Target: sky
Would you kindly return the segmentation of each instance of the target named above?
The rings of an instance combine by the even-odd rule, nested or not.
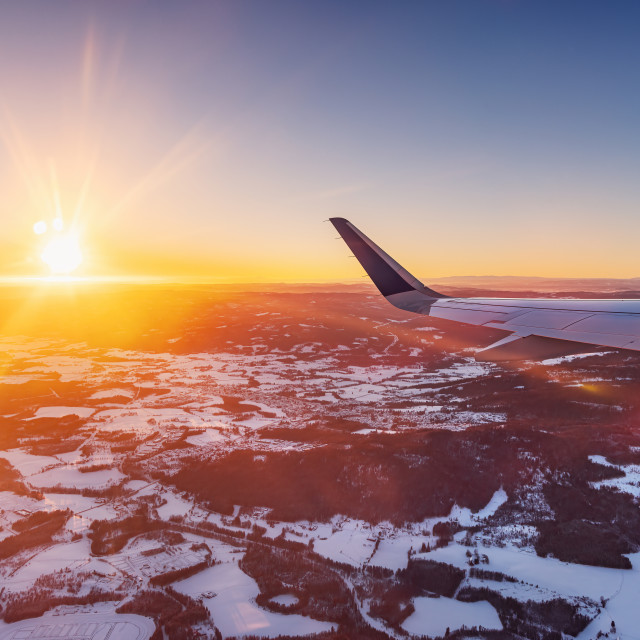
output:
[[[338,215],[349,219],[423,281],[454,275],[515,275],[569,277],[639,277],[637,240],[640,235],[640,41],[637,36],[640,4],[633,1],[459,0],[433,1],[277,0],[73,2],[69,0],[0,2],[0,215],[4,228],[0,238],[0,277],[47,275],[51,267],[41,257],[55,237],[72,235],[83,258],[73,275],[177,277],[220,282],[302,282],[355,280],[363,273],[326,219]],[[46,222],[44,234],[33,233],[37,222]]]

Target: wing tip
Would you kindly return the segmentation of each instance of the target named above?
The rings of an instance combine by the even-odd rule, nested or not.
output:
[[[379,290],[386,297],[399,293],[416,291],[430,298],[440,298],[444,296],[428,288],[392,258],[347,219],[342,217],[333,217],[329,219]]]

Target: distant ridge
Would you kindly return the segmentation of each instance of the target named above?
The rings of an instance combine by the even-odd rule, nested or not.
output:
[[[605,292],[640,291],[640,277],[623,279],[609,278],[555,278],[519,276],[454,276],[439,278],[426,278],[425,281],[446,286],[459,287],[488,288],[508,291],[525,289],[539,291],[600,291]]]

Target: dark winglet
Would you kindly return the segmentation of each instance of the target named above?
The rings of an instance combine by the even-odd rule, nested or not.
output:
[[[416,291],[433,298],[441,298],[446,297],[426,287],[358,229],[347,220],[343,218],[329,218],[342,238],[346,243],[381,293],[385,297],[403,292]]]

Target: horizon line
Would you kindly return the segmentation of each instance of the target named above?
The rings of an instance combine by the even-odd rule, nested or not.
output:
[[[332,286],[339,285],[351,286],[358,285],[374,287],[373,283],[365,276],[340,280],[231,280],[219,277],[203,276],[153,275],[83,276],[36,276],[32,275],[16,276],[0,276],[0,285],[75,284],[152,284],[233,285],[261,286],[272,285],[289,285],[296,286],[313,285],[317,286],[322,285]],[[422,282],[444,283],[448,281],[473,280],[488,279],[486,280],[537,281],[595,282],[602,281],[625,282],[640,281],[640,276],[625,277],[591,276],[584,277],[568,276],[500,275],[486,274],[482,275],[454,275],[421,279]]]

